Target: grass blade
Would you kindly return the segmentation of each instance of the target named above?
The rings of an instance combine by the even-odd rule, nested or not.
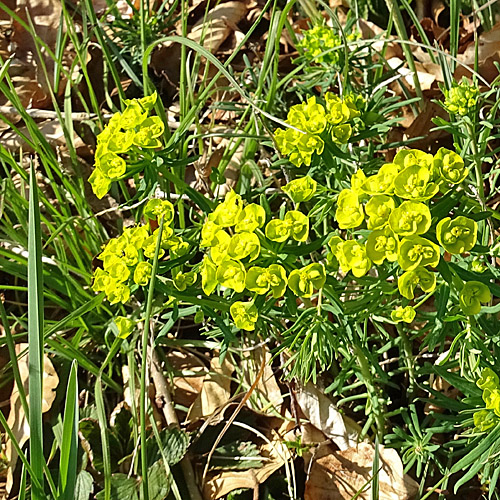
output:
[[[399,5],[393,0],[386,0],[386,2],[389,12],[391,12],[394,18],[394,24],[399,37],[402,41],[407,41],[409,40],[401,11]],[[410,46],[406,43],[402,43],[402,49],[404,54],[409,68],[413,74],[414,85],[416,94],[420,99],[419,108],[422,109],[422,104],[423,96],[412,51]]]
[[[111,500],[111,463],[107,424],[106,411],[104,401],[101,376],[99,376],[95,385],[95,400],[101,436],[104,477],[104,500]]]
[[[34,165],[32,162],[30,170],[29,209],[28,240],[28,330],[29,358],[29,414],[30,436],[30,461],[33,474],[33,500],[46,500],[43,485],[43,474],[44,464],[42,418],[42,405],[43,349],[43,284],[40,215],[38,199],[38,189]]]
[[[78,431],[78,424],[79,420],[78,409],[78,398],[77,363],[74,361],[71,366],[68,384],[63,424],[63,430],[60,461],[60,475],[59,488],[60,494],[58,500],[73,500],[75,491],[77,471]]]

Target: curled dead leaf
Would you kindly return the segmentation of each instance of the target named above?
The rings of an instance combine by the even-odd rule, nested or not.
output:
[[[192,405],[203,388],[203,383],[207,370],[204,363],[196,356],[190,352],[172,351],[166,355],[167,361],[175,372],[184,372],[188,371],[192,374],[188,376],[181,375],[173,377],[173,383],[174,391],[173,396],[175,403],[188,407]]]
[[[17,386],[14,386],[10,401],[10,409],[7,424],[16,438],[18,444],[22,448],[25,442],[29,439],[30,431],[27,419],[22,406]],[[43,389],[42,398],[42,413],[49,411],[55,398],[56,394],[55,390],[59,383],[59,378],[48,356],[44,355]],[[29,375],[28,344],[22,343],[16,345],[16,353],[18,356],[18,364],[20,377],[27,397],[29,396]],[[17,452],[10,440],[6,440],[5,455],[9,465],[7,476],[6,487],[7,492],[11,491],[13,484],[13,474],[18,456]]]
[[[274,407],[275,411],[279,412],[283,403],[283,397],[279,386],[276,380],[271,363],[272,356],[266,344],[243,351],[243,356],[245,364],[244,376],[247,384],[251,386],[260,367],[263,362],[263,358],[265,358],[265,366],[263,375],[258,381],[256,388],[255,386],[254,394],[258,410],[264,410],[265,408]]]
[[[205,376],[201,391],[189,410],[186,421],[191,422],[210,416],[216,411],[226,406],[231,396],[231,376],[234,370],[234,366],[230,362],[226,356],[221,365],[217,356],[211,359],[210,372]]]
[[[353,420],[341,414],[329,398],[313,384],[310,381],[306,386],[298,388],[295,395],[298,404],[305,416],[313,426],[322,431],[324,435],[330,439],[337,445],[340,450],[347,450],[357,444],[360,428]]]
[[[500,21],[490,30],[481,34],[478,39],[478,69],[480,74],[489,82],[498,76],[498,70],[494,64],[500,62]],[[475,60],[475,43],[471,42],[462,55],[460,54],[456,57],[463,65],[457,67],[454,76],[458,81],[463,76],[471,77],[471,72],[467,68],[473,69]]]
[[[367,500],[371,499],[372,470],[375,453],[375,449],[372,443],[362,442],[355,446],[338,452],[330,445],[326,444],[320,445],[312,458],[313,462],[311,467],[309,476],[306,483],[305,500],[351,500],[356,493],[363,491],[357,498],[361,500]],[[410,500],[418,490],[418,484],[406,474],[404,474],[402,462],[396,450],[379,446],[379,500]]]
[[[218,5],[210,10],[207,15],[196,22],[188,36],[192,40],[202,45],[208,50],[213,53],[217,51],[221,45],[231,33],[236,30],[236,25],[245,15],[247,11],[247,7],[244,2],[236,1],[231,1]]]
[[[285,462],[291,459],[291,454],[284,441],[294,440],[293,424],[284,420],[279,429],[269,429],[270,436],[266,443],[260,446],[260,455],[266,460],[264,465],[260,468],[241,471],[229,470],[218,473],[210,473],[203,491],[205,499],[216,500],[237,489],[245,488],[252,489],[258,492],[258,486],[264,482],[268,477],[285,464]]]

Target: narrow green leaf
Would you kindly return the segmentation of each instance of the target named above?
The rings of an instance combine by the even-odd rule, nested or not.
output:
[[[30,459],[35,481],[33,485],[33,500],[46,500],[43,485],[43,474],[44,464],[42,418],[42,406],[43,348],[43,290],[42,257],[40,215],[38,199],[38,189],[33,162],[30,169],[29,209],[28,236],[28,326],[29,362],[29,412],[30,434]],[[37,482],[41,487],[34,486]]]
[[[485,452],[489,450],[492,445],[500,438],[500,424],[495,429],[488,434],[483,440],[479,439],[475,441],[473,446],[470,447],[471,451],[461,459],[452,467],[451,472],[453,474],[457,472],[467,468],[481,457]]]
[[[372,467],[372,475],[373,479],[371,493],[371,500],[379,500],[379,481],[380,459],[380,452],[378,435],[376,435],[374,446],[374,457]]]
[[[96,382],[95,389],[95,399],[101,437],[104,474],[104,490],[101,496],[98,496],[98,499],[111,500],[112,483],[110,450],[109,445],[107,420],[103,394],[101,377],[99,376]]]
[[[71,366],[66,397],[66,401],[63,424],[63,430],[60,459],[59,472],[60,476],[59,489],[60,496],[58,500],[73,500],[75,497],[75,492],[77,473],[78,429],[79,418],[78,411],[78,398],[77,363],[74,361]]]

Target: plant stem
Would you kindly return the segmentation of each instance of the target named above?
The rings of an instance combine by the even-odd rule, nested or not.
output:
[[[412,401],[415,391],[415,375],[413,354],[412,347],[410,340],[404,328],[399,324],[397,324],[396,327],[401,340],[405,357],[405,361],[407,366],[408,372],[408,402]]]
[[[142,354],[140,398],[140,429],[141,451],[141,467],[143,495],[143,500],[149,500],[148,479],[147,452],[146,441],[146,425],[148,397],[148,379],[147,375],[148,361],[148,349],[151,315],[154,292],[154,287],[156,274],[158,267],[158,261],[164,222],[163,216],[160,221],[153,262],[152,273],[148,293],[145,316],[145,322],[142,339]]]
[[[474,165],[476,181],[476,186],[478,193],[479,200],[483,209],[485,209],[484,181],[482,171],[482,163],[479,152],[477,148],[476,139],[476,135],[473,127],[470,123],[466,122],[466,127],[470,138],[471,148],[472,149]]]
[[[374,383],[370,368],[370,366],[365,354],[360,346],[354,344],[354,350],[357,357],[363,381],[367,387],[367,391],[371,404],[377,428],[377,435],[380,442],[382,442],[385,426],[385,421],[381,410],[380,403]]]

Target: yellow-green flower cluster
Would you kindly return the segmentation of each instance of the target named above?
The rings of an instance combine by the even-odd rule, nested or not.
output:
[[[123,316],[117,316],[114,320],[118,330],[118,338],[125,339],[131,334],[136,324],[135,322],[128,318]]]
[[[97,145],[95,157],[95,168],[90,177],[89,181],[96,196],[100,199],[108,192],[113,181],[123,178],[127,171],[127,158],[131,156],[138,157],[141,150],[157,148],[162,146],[160,138],[164,131],[164,122],[157,116],[148,116],[156,101],[158,95],[155,93],[141,99],[125,100],[126,106],[124,112],[114,114],[104,129],[97,137]]]
[[[333,29],[326,26],[315,26],[303,32],[303,37],[296,46],[309,61],[313,61],[317,63],[324,63],[330,65],[334,65],[338,63],[339,59],[339,50],[334,50],[342,44],[341,38],[337,35]]]
[[[232,190],[207,218],[201,230],[201,246],[207,248],[207,252],[200,266],[203,292],[207,295],[212,294],[218,285],[242,294],[245,289],[255,295],[271,295],[275,299],[282,297],[288,286],[298,297],[311,297],[315,290],[322,287],[326,279],[323,264],[311,264],[300,269],[292,270],[288,277],[284,267],[276,263],[269,264],[264,267],[255,262],[261,255],[263,243],[269,247],[270,241],[284,243],[289,240],[300,242],[306,241],[309,234],[309,218],[298,210],[292,210],[285,213],[283,219],[272,219],[266,225],[266,214],[263,207],[254,203],[245,205],[240,195]],[[230,311],[237,327],[246,330],[254,330],[258,315],[252,301],[247,303],[237,301],[232,305]],[[312,196],[316,189],[316,183],[309,177],[290,182],[289,195],[294,199],[304,201]]]
[[[107,298],[111,304],[128,302],[132,285],[146,286],[149,282],[152,272],[152,264],[148,261],[154,258],[157,239],[159,235],[159,227],[151,232],[151,225],[147,223],[126,228],[120,236],[112,239],[107,243],[98,258],[103,262],[103,268],[98,268],[94,271],[92,289],[97,292],[105,292]],[[186,253],[188,249],[188,244],[174,234],[173,225],[174,209],[170,201],[153,199],[149,201],[145,208],[145,214],[148,219],[164,218],[164,223],[159,254],[160,259],[164,256],[167,249],[170,253],[171,258],[176,258]]]
[[[335,142],[341,144],[347,143],[353,132],[353,119],[359,116],[364,103],[363,97],[351,94],[342,98],[332,93],[325,93],[325,105],[318,103],[315,96],[310,97],[307,102],[290,107],[286,122],[292,127],[284,129],[276,129],[275,138],[278,148],[283,155],[289,156],[290,162],[299,168],[303,164],[310,166],[314,153],[320,155],[324,151],[325,141],[328,136]]]
[[[318,25],[302,32],[303,38],[297,43],[297,47],[304,57],[309,61],[330,66],[339,63],[341,51],[337,48],[342,45],[342,38],[331,28],[326,26]],[[348,41],[359,39],[361,36],[361,32],[353,32],[346,36]]]
[[[412,323],[416,315],[416,312],[414,308],[410,306],[403,307],[398,307],[391,312],[391,318],[395,323],[404,322],[408,323]]]
[[[474,109],[477,104],[479,94],[479,90],[475,85],[471,85],[465,78],[459,83],[453,82],[451,89],[444,91],[445,98],[444,105],[445,109],[451,114],[457,114],[462,116],[467,115],[470,111]]]
[[[497,425],[500,421],[500,385],[498,375],[490,368],[484,368],[479,379],[476,383],[479,388],[483,391],[482,397],[487,409],[480,410],[474,414],[474,423],[476,427],[480,432],[484,432]]]
[[[460,306],[463,312],[468,315],[474,315],[480,312],[482,303],[488,303],[491,299],[491,293],[487,285],[481,282],[475,281],[470,281],[465,283],[460,293],[459,300]]]
[[[458,184],[464,180],[468,172],[462,159],[454,152],[441,148],[435,156],[418,150],[401,150],[395,157],[393,162],[383,165],[377,173],[368,177],[360,170],[351,177],[351,187],[339,193],[335,217],[341,229],[356,229],[366,222],[369,233],[364,241],[355,239],[345,240],[336,235],[328,243],[343,272],[352,272],[355,277],[363,277],[374,264],[379,265],[386,261],[398,263],[403,273],[398,280],[399,291],[406,299],[413,299],[417,286],[425,292],[432,292],[436,285],[436,275],[428,269],[437,266],[440,259],[440,247],[425,235],[431,227],[431,214],[428,201],[440,191],[448,190],[450,184]],[[438,223],[435,236],[442,247],[452,255],[470,251],[477,241],[477,222],[464,216],[459,216],[452,219],[448,217]],[[411,321],[413,313],[409,310],[395,312],[394,320]]]

